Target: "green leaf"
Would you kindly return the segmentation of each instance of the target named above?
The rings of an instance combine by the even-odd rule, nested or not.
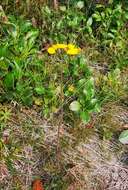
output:
[[[123,144],[128,144],[128,130],[124,130],[120,135],[119,137],[119,141]]]
[[[43,95],[45,92],[45,88],[43,87],[36,87],[35,90],[38,95]]]
[[[125,16],[126,19],[128,19],[128,12],[126,12],[124,16]]]
[[[90,101],[91,105],[95,105],[97,101],[97,100],[98,99],[94,98]]]
[[[95,113],[96,112],[100,112],[101,110],[100,104],[96,103],[95,107],[94,108]]]
[[[97,3],[96,8],[104,8],[104,5],[100,4],[98,4]]]
[[[4,60],[4,56],[5,57],[9,54],[8,47],[8,43],[3,43],[5,44],[1,44],[0,47],[0,57],[3,57]]]
[[[14,87],[14,73],[8,73],[5,78],[4,81],[4,86],[8,89],[13,89]]]
[[[76,7],[80,9],[82,9],[84,6],[84,1],[78,1]]]
[[[78,82],[79,87],[84,86],[85,83],[86,85],[86,79],[80,79]]]
[[[88,112],[82,112],[81,111],[80,116],[82,120],[85,124],[89,122],[90,120],[90,116]]]
[[[112,33],[108,33],[107,36],[109,38],[110,38],[114,39],[115,37]]]
[[[22,101],[23,104],[29,106],[31,106],[33,101],[33,94],[32,87],[30,87],[28,81],[27,81],[25,85],[23,82],[18,82],[16,86],[16,95],[15,93],[16,98],[20,101]]]
[[[101,14],[100,16],[99,12],[97,12],[92,15],[93,17],[93,19],[94,17],[96,21],[99,22],[101,21]]]
[[[33,94],[31,88],[26,88],[22,93],[21,99],[24,105],[31,106],[33,101],[32,96]]]
[[[46,6],[42,8],[42,13],[44,13],[45,11],[46,15],[51,15],[51,11],[49,7],[47,6]]]
[[[93,17],[90,17],[87,22],[87,26],[91,26],[93,21],[92,18]]]
[[[94,89],[94,80],[95,79],[91,78],[86,82],[85,89],[84,87],[83,92],[86,96],[86,99],[89,100],[94,97],[95,92]]]
[[[59,9],[64,12],[66,11],[66,6],[60,6]]]
[[[70,108],[69,106],[70,110],[75,111],[79,111],[81,106],[79,102],[78,101],[74,101],[70,104]]]

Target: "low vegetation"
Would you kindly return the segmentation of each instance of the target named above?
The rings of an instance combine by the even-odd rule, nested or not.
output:
[[[0,186],[1,190],[18,190],[35,188],[31,186],[34,179],[42,179],[45,189],[54,190],[92,189],[96,186],[97,190],[102,189],[106,190],[112,188],[112,184],[109,180],[109,184],[105,181],[105,188],[100,182],[100,178],[106,179],[101,171],[106,166],[111,176],[111,163],[119,165],[123,168],[123,163],[127,175],[126,163],[121,160],[127,150],[128,136],[128,124],[127,99],[128,89],[127,85],[128,79],[128,54],[127,50],[128,46],[128,5],[127,1],[77,1],[73,0],[67,1],[25,1],[21,0],[15,1],[8,1],[2,0],[0,6],[0,159]],[[103,166],[101,162],[98,169],[96,166],[98,162],[96,159],[94,163],[92,157],[96,157],[105,161]],[[121,180],[119,187],[114,186],[119,190],[123,187]],[[96,172],[93,177],[89,167]],[[103,151],[103,155],[99,158],[99,154]],[[111,162],[106,162],[109,157]],[[96,150],[93,149],[96,142]],[[86,159],[86,151],[88,151],[88,155]],[[100,168],[100,174],[96,175]],[[87,176],[85,176],[85,170],[87,170]],[[92,184],[91,177],[95,182]],[[99,151],[97,156],[95,151]],[[103,144],[103,147],[97,148]],[[114,155],[118,152],[118,156]]]

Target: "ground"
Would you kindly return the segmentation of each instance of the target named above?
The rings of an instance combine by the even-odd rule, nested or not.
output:
[[[97,135],[101,130],[97,131],[94,126],[97,126],[100,120],[101,127],[106,117],[111,116],[111,122],[109,119],[109,125],[114,123],[114,126],[118,127],[118,131],[122,130],[123,127],[127,128],[128,114],[127,110],[126,110],[120,106],[110,105],[107,109],[107,113],[102,110],[102,115],[97,118],[92,129],[87,129],[86,126],[82,126],[81,131],[78,129],[72,129],[72,134],[69,128],[63,125],[60,126],[60,149],[58,154],[57,151],[57,134],[58,126],[53,125],[51,121],[49,122],[45,120],[41,117],[39,108],[26,108],[14,103],[2,106],[1,109],[6,109],[6,112],[10,113],[6,126],[3,126],[2,135],[2,139],[6,145],[2,152],[5,158],[1,160],[0,171],[1,189],[5,190],[22,189],[26,190],[30,188],[34,179],[37,178],[41,178],[43,182],[48,189],[53,189],[55,184],[60,180],[62,180],[64,185],[58,184],[56,189],[60,188],[69,190],[74,189],[86,189],[90,190],[95,189],[110,190],[108,189],[121,190],[126,190],[128,187],[128,169],[126,152],[127,154],[127,146],[121,145],[116,136],[111,140],[106,140],[100,139],[99,135]],[[87,134],[89,130],[90,134],[82,137],[82,135],[78,142],[78,137],[75,135],[77,131]],[[111,114],[116,108],[117,113]]]

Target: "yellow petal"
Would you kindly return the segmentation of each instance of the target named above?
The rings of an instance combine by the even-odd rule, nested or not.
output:
[[[67,45],[65,44],[55,44],[57,45],[53,45],[58,49],[63,49],[67,48]]]
[[[55,54],[56,52],[54,48],[53,47],[49,47],[47,50],[49,54]]]
[[[78,48],[73,48],[75,49],[71,49],[67,50],[67,54],[70,55],[76,55],[80,53],[80,49]]]
[[[50,46],[56,50],[58,49],[58,48],[57,44]]]
[[[69,44],[66,46],[70,49],[74,49],[76,47],[72,44]]]

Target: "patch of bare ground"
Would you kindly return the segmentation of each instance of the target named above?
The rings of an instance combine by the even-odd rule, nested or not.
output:
[[[67,129],[67,126],[61,125],[60,130],[60,143],[59,164],[56,154],[58,127],[49,122],[41,118],[40,112],[33,109],[21,108],[14,106],[7,106],[6,104],[7,109],[11,111],[11,116],[6,124],[1,131],[2,142],[0,153],[0,190],[26,190],[30,189],[33,180],[38,177],[42,178],[48,188],[51,189],[50,186],[51,181],[55,174],[62,173],[62,178],[67,185],[62,188],[65,190],[128,190],[128,162],[127,164],[128,157],[127,153],[128,147],[120,144],[117,137],[115,135],[112,140],[107,140],[100,138],[101,128],[104,124],[111,128],[116,128],[117,134],[128,125],[128,114],[127,109],[111,104],[103,108],[102,113],[96,120],[95,127],[90,135],[80,139],[79,141],[74,134],[81,132],[79,129],[75,131]],[[82,133],[87,132],[86,126],[80,126],[82,129]]]

